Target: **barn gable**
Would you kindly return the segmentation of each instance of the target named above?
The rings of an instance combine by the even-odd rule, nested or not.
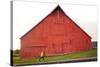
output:
[[[81,28],[80,26],[79,26],[69,17],[67,15],[59,5],[54,9],[54,10],[43,19],[35,26],[26,33],[19,39],[22,39],[24,37],[34,29],[40,25],[44,20],[54,13],[57,13],[58,13],[59,16],[59,12],[59,11],[67,17],[65,18],[68,18],[72,23],[73,21],[73,24],[77,26],[85,35],[91,39],[91,37],[82,29]],[[59,19],[62,17],[58,16]],[[57,12],[57,11],[58,11],[58,12]]]

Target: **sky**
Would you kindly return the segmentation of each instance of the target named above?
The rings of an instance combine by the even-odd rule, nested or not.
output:
[[[13,10],[13,47],[14,51],[16,49],[20,49],[20,38],[32,28],[37,24],[45,17],[59,4],[60,6],[66,14],[67,15],[77,24],[87,33],[92,37],[92,41],[97,41],[97,25],[98,27],[97,20],[97,7],[92,5],[76,5],[72,4],[58,3],[43,3],[39,2],[19,1],[15,0],[17,1],[14,1]]]

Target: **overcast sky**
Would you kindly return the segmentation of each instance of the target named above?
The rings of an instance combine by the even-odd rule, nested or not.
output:
[[[19,38],[21,37],[32,28],[51,12],[58,4],[58,3],[43,3],[31,2],[15,1],[14,0],[13,13],[13,49],[20,49],[20,40]],[[97,25],[98,27],[97,22],[97,7],[95,6],[78,5],[66,4],[59,3],[60,7],[61,5],[61,7],[68,16],[77,24],[87,33],[92,37],[92,41],[97,41]]]

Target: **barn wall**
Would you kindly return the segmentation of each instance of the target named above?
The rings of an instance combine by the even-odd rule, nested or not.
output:
[[[27,48],[32,46],[35,45],[40,45],[42,44],[46,46],[45,50],[44,48],[46,55],[47,56],[61,54],[74,52],[78,52],[91,49],[92,47],[91,40],[92,39],[85,34],[87,33],[85,33],[81,30],[80,29],[77,25],[74,24],[72,20],[71,20],[64,14],[62,10],[57,8],[58,9],[54,10],[54,12],[47,17],[36,27],[32,30],[26,35],[21,39],[21,57],[32,57],[39,56],[40,53],[42,49],[40,48],[42,47]],[[30,56],[27,54],[31,54]],[[28,49],[25,49],[26,48]]]

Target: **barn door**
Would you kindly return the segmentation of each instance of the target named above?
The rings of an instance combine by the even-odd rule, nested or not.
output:
[[[38,57],[40,57],[42,51],[43,52],[45,53],[45,47],[41,46],[42,47],[38,47],[37,54],[38,52]]]
[[[43,46],[35,46],[37,47],[33,47],[31,51],[30,51],[33,57],[40,57],[41,52],[44,51],[45,51],[45,47]]]

